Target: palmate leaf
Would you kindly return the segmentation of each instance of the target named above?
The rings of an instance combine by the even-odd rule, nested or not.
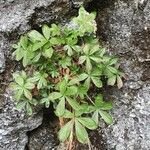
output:
[[[79,26],[78,30],[80,35],[83,36],[85,32],[91,33],[95,31],[94,20],[96,16],[94,13],[90,13],[90,14],[87,12],[85,10],[82,6],[79,10],[79,14],[78,17],[74,18],[73,21],[75,23]]]
[[[47,79],[46,79],[48,76],[48,74],[46,73],[35,72],[33,77],[31,78],[30,79],[31,82],[33,82],[37,84],[37,88],[40,89],[47,86]]]
[[[25,72],[23,71],[21,72],[15,73],[14,72],[13,77],[15,81],[16,82],[11,83],[10,86],[14,91],[15,89],[15,96],[16,100],[20,100],[22,96],[24,96],[28,99],[30,100],[32,99],[32,95],[30,91],[28,91],[32,89],[36,86],[31,82],[29,82],[31,81],[27,79],[27,76]]]
[[[92,117],[97,123],[99,119],[99,113],[100,115],[104,121],[108,124],[112,124],[113,122],[113,120],[110,114],[107,112],[105,111],[112,109],[112,107],[113,107],[111,102],[106,102],[103,100],[103,96],[100,94],[101,95],[97,95],[95,98],[95,104],[94,102],[95,107],[95,110]]]

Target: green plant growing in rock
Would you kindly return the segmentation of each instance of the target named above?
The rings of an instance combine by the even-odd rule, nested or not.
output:
[[[116,82],[120,89],[122,85],[122,74],[116,66],[117,62],[117,58],[106,54],[105,49],[101,47],[95,34],[96,30],[96,25],[95,20],[96,14],[86,12],[84,8],[80,7],[78,17],[73,18],[72,23],[74,28],[67,26],[63,27],[52,23],[51,27],[44,25],[42,28],[42,33],[35,30],[33,30],[21,37],[19,42],[13,45],[14,51],[13,55],[17,61],[22,61],[24,71],[17,72],[12,75],[14,80],[11,84],[12,89],[15,91],[14,94],[17,105],[17,109],[26,109],[28,114],[32,116],[32,108],[38,105],[43,105],[48,108],[50,105],[54,105],[55,114],[60,118],[60,130],[58,134],[60,141],[68,141],[68,145],[67,149],[71,149],[75,138],[80,142],[89,144],[90,142],[88,135],[87,129],[93,130],[97,128],[99,124],[99,118],[101,118],[108,124],[112,124],[113,120],[111,116],[108,112],[112,107],[112,102],[105,102],[102,95],[98,94],[94,96],[89,96],[91,90],[95,88],[102,88],[103,84],[102,79],[106,79],[108,84],[113,86]]]

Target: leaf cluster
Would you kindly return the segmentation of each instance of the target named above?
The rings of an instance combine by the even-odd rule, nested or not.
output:
[[[122,73],[118,70],[117,63],[118,59],[116,57],[108,55],[105,49],[101,47],[95,33],[96,29],[95,14],[86,12],[82,6],[79,10],[79,15],[71,21],[76,25],[76,29],[53,24],[50,27],[45,24],[42,28],[42,33],[35,30],[33,30],[21,37],[18,43],[13,45],[14,51],[13,55],[17,61],[22,61],[23,66],[25,67],[25,71],[17,72],[12,75],[14,80],[11,84],[12,89],[15,91],[14,95],[17,102],[17,108],[20,109],[25,108],[30,116],[32,113],[32,108],[38,105],[43,105],[48,108],[52,104],[55,110],[55,114],[59,117],[64,119],[65,125],[59,130],[59,140],[65,141],[76,137],[80,143],[88,143],[89,139],[87,129],[94,130],[99,126],[99,119],[102,118],[107,124],[111,124],[113,120],[111,116],[108,112],[112,107],[112,103],[103,101],[103,96],[99,94],[90,98],[89,93],[95,88],[102,88],[104,83],[102,79],[106,80],[108,85],[113,85],[117,82],[118,87],[122,88]]]

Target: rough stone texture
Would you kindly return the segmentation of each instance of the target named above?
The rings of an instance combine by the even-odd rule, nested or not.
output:
[[[49,150],[56,149],[57,145],[59,145],[59,141],[57,137],[57,133],[55,132],[57,132],[58,124],[59,123],[57,119],[52,117],[55,115],[53,114],[52,109],[50,113],[49,111],[49,109],[46,113],[44,110],[44,116],[42,125],[27,135],[29,135],[29,142],[27,146],[28,150]]]
[[[4,54],[1,50],[0,52],[0,72],[1,74],[4,70],[5,66],[5,61]]]
[[[143,9],[139,9],[138,0],[136,4],[134,1],[116,0],[118,1],[110,1],[100,2],[97,7],[99,11],[97,19],[98,27],[98,34],[111,53],[115,53],[120,57],[121,67],[127,76],[127,78],[125,81],[124,86],[120,91],[116,88],[109,88],[109,94],[113,97],[115,105],[112,114],[115,119],[115,124],[105,129],[104,130],[104,140],[106,137],[107,150],[150,150],[150,109],[149,111],[150,105],[150,71],[149,73],[150,67],[150,1],[145,5],[143,5]]]
[[[6,92],[4,96],[5,97],[4,99],[0,99],[0,104],[1,102],[0,109],[0,150],[24,150],[26,145],[28,141],[28,138],[26,134],[28,130],[29,131],[30,131],[38,127],[42,122],[42,113],[34,113],[32,117],[29,117],[25,115],[25,112],[21,111],[17,111],[14,106],[14,103],[11,97],[9,91],[6,95]],[[1,101],[2,100],[4,101]]]
[[[127,76],[128,76],[124,83],[124,87],[120,90],[108,87],[106,94],[111,96],[114,100],[115,107],[112,113],[115,119],[115,123],[111,126],[99,131],[99,137],[97,133],[91,132],[91,140],[94,144],[95,149],[100,150],[150,150],[150,109],[149,111],[150,104],[149,100],[150,96],[150,22],[150,1],[144,0],[144,4],[139,0],[93,0],[93,2],[88,6],[98,10],[97,22],[98,24],[98,34],[103,43],[110,51],[110,53],[117,54],[120,58],[121,67]],[[4,91],[11,79],[9,74],[14,70],[15,66],[10,57],[11,51],[10,45],[18,40],[19,36],[32,28],[38,29],[44,23],[61,22],[65,22],[72,13],[76,12],[76,8],[82,3],[87,3],[87,0],[25,0],[1,0],[0,3],[0,73],[3,72],[0,76],[0,150],[23,150],[28,141],[26,133],[38,127],[42,122],[42,113],[34,114],[33,117],[27,117],[23,111],[19,112],[15,110],[13,102],[9,92]],[[30,138],[28,146],[32,150],[38,150],[36,146],[44,145],[45,150],[52,149],[55,145],[55,137],[51,130],[48,130],[48,126],[42,125],[41,127],[29,134]],[[81,146],[78,150],[88,149],[87,147],[83,148]],[[104,132],[102,140],[102,132]],[[40,136],[40,140],[36,138]]]

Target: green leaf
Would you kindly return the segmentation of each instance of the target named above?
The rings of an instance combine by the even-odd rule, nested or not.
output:
[[[45,107],[48,108],[49,108],[50,104],[50,100],[47,96],[46,98],[42,98],[40,101],[40,104],[44,104],[45,102]]]
[[[56,115],[60,117],[63,116],[63,115],[65,111],[65,99],[63,97],[59,102],[56,108]]]
[[[68,86],[75,85],[75,84],[79,84],[79,81],[77,77],[75,77],[69,81]]]
[[[49,99],[53,101],[54,100],[58,99],[62,97],[62,94],[58,92],[53,92],[49,94]]]
[[[27,113],[28,115],[32,115],[33,111],[32,112],[32,108],[28,102],[26,106]]]
[[[102,106],[99,108],[102,110],[109,110],[113,108],[113,106],[111,102],[104,102]]]
[[[110,114],[105,111],[100,110],[99,113],[104,121],[108,124],[112,124],[113,122],[113,120]]]
[[[23,95],[23,89],[20,89],[16,91],[15,96],[16,100],[20,100],[22,95]]]
[[[42,34],[41,34],[37,31],[35,30],[33,30],[28,33],[29,38],[33,41],[41,41],[45,40],[45,39]]]
[[[26,89],[24,89],[24,95],[27,99],[31,100],[32,99],[32,95],[30,91]]]
[[[78,25],[78,31],[80,36],[83,36],[87,31],[87,33],[91,33],[96,31],[96,26],[94,25],[95,21],[94,20],[96,16],[95,13],[90,13],[86,12],[86,11],[82,6],[79,10],[79,14],[77,18],[76,16],[73,20],[74,23]]]
[[[63,126],[60,130],[58,134],[59,138],[60,141],[65,142],[67,140],[71,133],[72,127],[73,129],[73,125],[72,121],[69,121],[68,123]]]
[[[16,48],[18,49],[13,52],[13,56],[15,56],[15,59],[18,61],[22,59],[24,55],[24,50],[23,49],[19,47],[20,48]]]
[[[93,119],[84,117],[77,118],[77,120],[83,125],[89,129],[93,130],[97,128],[97,124],[96,123]]]
[[[89,142],[89,139],[88,134],[85,128],[76,120],[75,121],[75,131],[78,141],[84,144]]]
[[[78,77],[79,81],[81,81],[85,80],[88,76],[88,74],[84,73],[80,74]]]
[[[92,59],[94,62],[99,63],[103,61],[101,58],[95,56],[91,56],[90,59]]]
[[[102,86],[102,81],[97,77],[91,77],[92,80],[95,86],[97,86],[99,88],[103,87]]]
[[[63,115],[63,118],[73,118],[74,116],[70,111],[66,110],[65,111]]]
[[[99,49],[99,45],[97,44],[98,45],[94,45],[90,50],[90,55],[94,54],[96,52],[101,51]]]
[[[17,76],[19,77],[15,78],[16,83],[17,83],[21,86],[25,85],[24,84],[24,80],[21,76]]]
[[[90,45],[88,44],[86,44],[83,49],[83,51],[87,56],[88,54],[90,49]]]
[[[102,70],[98,68],[94,68],[92,71],[91,76],[96,76],[94,77],[98,76],[101,76],[102,74]]]
[[[109,66],[106,68],[109,69],[113,74],[117,74],[118,72],[118,70],[116,68]]]
[[[50,28],[46,25],[44,25],[42,26],[42,30],[44,37],[48,40],[49,40],[51,31],[50,32]]]
[[[94,112],[92,116],[92,118],[96,123],[98,126],[99,122],[99,114],[98,110]]]
[[[16,106],[16,109],[19,110],[23,109],[26,105],[26,101],[20,101],[22,102],[18,102]]]
[[[20,43],[23,49],[26,50],[28,45],[28,40],[27,36],[21,36]]]
[[[59,86],[60,93],[63,95],[66,90],[67,86],[67,82],[64,78],[64,80],[62,80]]]
[[[29,82],[25,83],[24,87],[27,89],[32,89],[36,86],[34,84],[28,81]]]
[[[102,103],[104,103],[102,94],[100,94],[96,96],[95,99],[95,104],[97,108],[98,108],[104,104]]]
[[[69,87],[68,87],[65,93],[66,96],[71,96],[77,94],[78,89],[77,88],[76,86],[71,86]]]
[[[70,105],[73,109],[78,110],[79,108],[79,104],[76,100],[69,97],[66,97],[67,100]]]
[[[48,41],[44,40],[43,41],[34,43],[32,47],[32,50],[33,52],[38,50],[43,47],[46,43]]]
[[[64,48],[65,51],[66,49],[68,56],[72,56],[73,54],[73,52],[71,46],[67,45],[65,45]]]
[[[29,103],[35,106],[39,103],[38,102],[36,99],[31,99],[33,100],[29,100]]]
[[[90,87],[90,82],[91,80],[89,76],[85,81],[84,84],[84,85],[88,90]]]
[[[59,36],[61,32],[61,30],[59,26],[55,24],[52,24],[50,29],[52,33],[52,36],[54,36],[58,35]]]
[[[59,65],[60,65],[64,68],[68,68],[66,67],[71,66],[71,58],[70,57],[67,57],[63,58],[63,59],[59,61]]]
[[[86,69],[89,73],[92,69],[92,65],[90,60],[87,56],[86,61]]]
[[[109,77],[107,83],[109,85],[113,86],[116,82],[116,75],[112,75],[114,76]]]
[[[113,65],[117,63],[118,59],[119,58],[112,58],[111,60],[110,58],[109,65]]]

